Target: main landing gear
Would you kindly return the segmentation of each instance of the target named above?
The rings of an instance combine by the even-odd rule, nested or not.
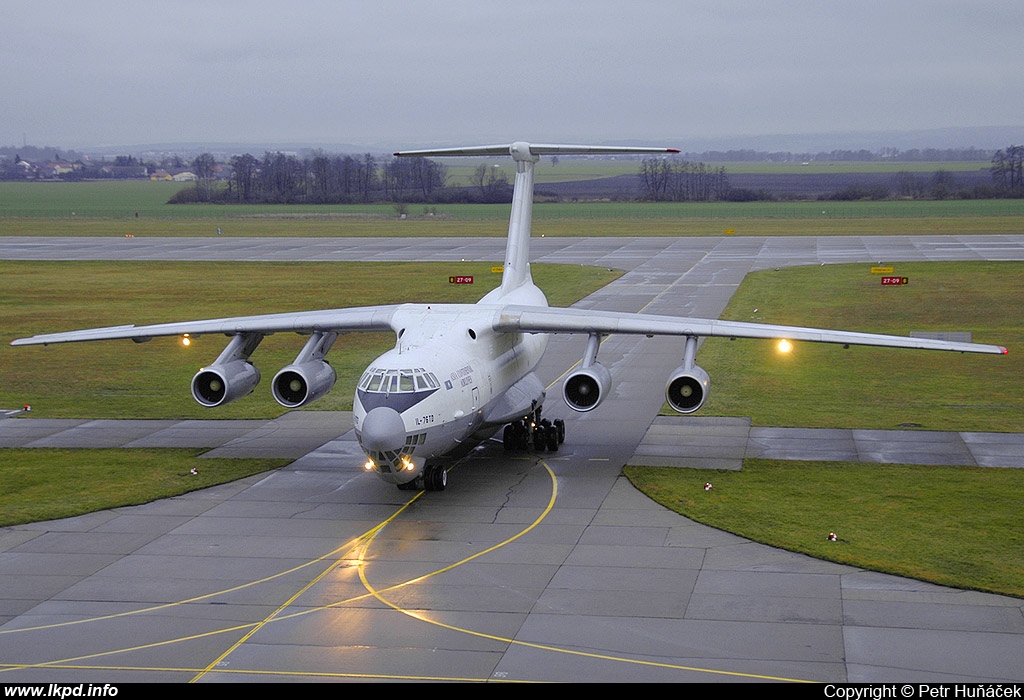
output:
[[[541,410],[539,407],[526,417],[509,424],[504,428],[503,437],[503,446],[506,451],[527,450],[532,446],[535,451],[557,451],[565,436],[565,425],[562,419],[549,420],[541,418]]]
[[[409,482],[398,484],[399,490],[418,490],[422,488],[428,491],[443,491],[447,485],[447,471],[443,465],[435,464],[429,464],[425,466],[422,477]]]

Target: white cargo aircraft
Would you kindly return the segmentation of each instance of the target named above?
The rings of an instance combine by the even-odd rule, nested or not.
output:
[[[540,418],[547,389],[535,372],[551,333],[589,334],[583,359],[563,381],[563,398],[571,409],[582,412],[595,410],[608,393],[612,381],[608,370],[596,360],[601,336],[616,333],[682,336],[682,363],[666,381],[666,402],[684,415],[698,410],[708,397],[709,377],[694,361],[699,336],[800,340],[829,343],[1005,354],[1000,346],[819,329],[632,313],[550,308],[542,291],[532,282],[529,263],[534,167],[541,155],[656,153],[676,153],[675,149],[533,144],[520,142],[504,145],[397,152],[395,156],[511,156],[517,166],[502,283],[475,304],[405,304],[216,319],[143,326],[129,325],[41,335],[13,341],[12,346],[129,338],[140,343],[159,336],[223,333],[232,339],[212,365],[199,369],[190,386],[196,402],[214,408],[252,393],[261,375],[248,359],[266,334],[289,331],[311,336],[293,363],[280,370],[271,381],[274,398],[284,407],[297,408],[322,397],[333,387],[337,375],[325,358],[339,333],[390,330],[396,334],[396,346],[373,361],[362,375],[354,396],[354,422],[357,438],[367,457],[365,468],[401,488],[445,489],[447,478],[445,458],[482,442],[504,426],[503,441],[506,448],[557,449],[564,436],[564,423]]]

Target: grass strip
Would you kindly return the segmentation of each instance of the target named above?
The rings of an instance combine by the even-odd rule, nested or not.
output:
[[[141,504],[232,481],[288,464],[289,459],[228,459],[200,458],[200,450],[178,449],[67,449],[33,448],[29,449],[5,449],[0,452],[0,527],[69,517],[100,510]]]
[[[961,467],[890,465],[831,462],[798,462],[746,459],[742,471],[728,471],[626,466],[625,473],[632,483],[655,501],[687,518],[761,543],[847,565],[914,578],[943,585],[1024,597],[1024,534],[1018,524],[1022,501],[1021,470]],[[707,481],[714,486],[709,492],[703,489]],[[834,531],[837,541],[826,539]]]
[[[701,415],[751,417],[755,425],[783,427],[956,430],[1024,432],[1024,394],[1020,390],[1020,378],[1024,372],[1024,262],[966,262],[894,263],[894,276],[908,277],[907,285],[884,286],[869,264],[814,266],[768,270],[747,275],[721,317],[733,320],[907,335],[914,331],[970,331],[974,342],[1002,345],[1011,351],[1005,356],[958,354],[942,352],[797,343],[791,353],[781,355],[771,341],[707,338],[696,359],[711,377],[711,392]]]

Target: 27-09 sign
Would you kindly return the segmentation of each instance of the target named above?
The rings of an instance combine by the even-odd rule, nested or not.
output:
[[[905,285],[909,281],[907,277],[883,276],[881,279],[881,285]]]
[[[473,276],[449,276],[449,283],[454,284],[473,284],[474,280]]]

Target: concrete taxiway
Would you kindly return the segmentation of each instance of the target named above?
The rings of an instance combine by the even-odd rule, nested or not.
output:
[[[656,419],[665,379],[681,353],[673,339],[612,336],[599,353],[615,380],[613,395],[596,412],[566,417],[567,440],[559,452],[509,456],[497,445],[487,445],[453,468],[448,491],[417,495],[399,491],[361,472],[361,457],[342,414],[298,412],[272,422],[126,422],[121,444],[179,444],[191,434],[223,449],[289,449],[298,456],[290,466],[262,476],[143,506],[0,530],[0,677],[3,681],[96,682],[163,680],[424,679],[526,681],[1024,681],[1024,603],[1019,599],[948,589],[781,552],[686,520],[650,502],[620,477],[621,466],[643,450],[666,445],[666,431],[711,459],[736,459],[715,449],[726,444],[793,455],[818,443],[806,433],[771,434],[734,422],[671,424]],[[581,307],[716,317],[747,271],[785,265],[916,260],[1024,259],[1024,236],[822,238],[534,239],[534,260],[605,265],[626,269],[627,275],[579,303]],[[0,259],[215,259],[500,260],[502,239],[258,239],[3,239]],[[885,461],[893,454],[983,462],[1001,449],[973,434],[850,431],[822,436],[834,452]],[[32,418],[3,420],[0,439],[30,444],[96,444],[121,431],[120,423],[88,421],[58,425]],[[583,340],[555,336],[539,372],[552,383],[581,356]],[[993,461],[1013,461],[1019,441]],[[6,426],[32,432],[16,438]]]

